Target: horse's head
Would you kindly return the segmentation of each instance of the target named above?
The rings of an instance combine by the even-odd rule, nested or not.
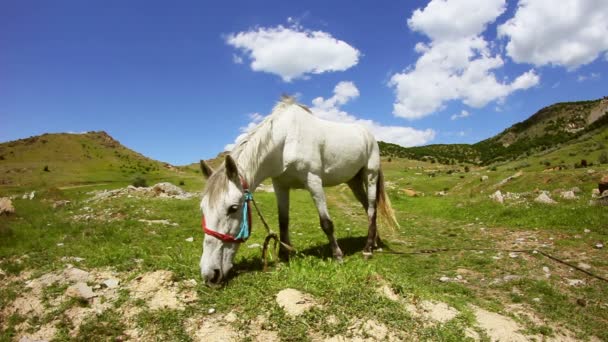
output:
[[[211,286],[218,286],[225,278],[233,266],[233,260],[240,244],[249,237],[250,221],[250,212],[247,201],[251,198],[246,185],[242,180],[239,174],[238,168],[233,158],[228,155],[223,166],[215,172],[202,160],[200,164],[202,172],[208,180],[205,188],[200,206],[203,214],[203,228],[205,233],[203,247],[203,251],[200,262],[201,274],[206,283]]]

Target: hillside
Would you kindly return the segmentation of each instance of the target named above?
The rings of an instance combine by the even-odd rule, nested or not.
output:
[[[608,126],[608,98],[589,101],[559,103],[543,108],[526,120],[515,124],[494,137],[472,144],[431,145],[418,147],[404,148],[397,145],[380,142],[381,152],[383,156],[395,156],[421,160],[435,161],[443,164],[466,163],[485,165],[517,159],[522,156],[534,154],[574,140],[581,137],[595,135],[603,129]]]
[[[0,187],[7,189],[21,187],[60,186],[94,183],[105,183],[130,181],[136,176],[140,175],[150,179],[169,176],[176,173],[175,168],[171,165],[148,158],[122,145],[104,131],[79,134],[60,133],[56,134],[46,134],[0,144]]]

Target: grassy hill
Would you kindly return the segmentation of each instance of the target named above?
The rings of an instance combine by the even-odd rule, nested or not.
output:
[[[149,181],[184,176],[172,165],[148,158],[122,145],[104,131],[73,134],[65,133],[41,135],[0,144],[0,188],[5,190],[57,186],[73,186],[104,183],[120,183],[131,182],[137,175]]]
[[[525,156],[541,152],[579,139],[592,137],[608,127],[608,98],[589,101],[559,103],[543,108],[526,120],[512,126],[496,136],[471,145],[467,144],[435,145],[407,148],[392,144],[380,142],[381,152],[383,156],[395,156],[425,161],[433,161],[445,164],[466,163],[484,165],[510,161]]]

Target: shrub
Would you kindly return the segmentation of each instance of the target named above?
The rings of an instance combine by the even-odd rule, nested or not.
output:
[[[45,165],[43,169],[44,172],[50,172],[48,165]]]
[[[495,166],[493,166],[489,169],[492,171],[497,171],[497,167]]]
[[[147,182],[146,181],[143,177],[139,176],[138,176],[133,179],[132,185],[136,187],[145,187],[147,186]]]
[[[587,166],[587,161],[584,159],[582,159],[580,163],[581,167],[587,167],[588,165]]]
[[[186,183],[182,180],[180,180],[179,183],[180,186],[184,186],[185,184]]]
[[[469,166],[465,166],[464,169],[465,172],[469,172],[470,170]]]
[[[608,164],[608,153],[605,151],[603,151],[600,155],[598,159],[598,163],[603,164]]]

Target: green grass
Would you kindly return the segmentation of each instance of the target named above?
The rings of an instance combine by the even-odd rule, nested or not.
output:
[[[34,276],[65,268],[64,256],[85,258],[75,265],[86,270],[110,268],[121,274],[123,284],[144,273],[159,270],[172,270],[176,282],[196,278],[198,299],[183,310],[142,311],[135,319],[135,326],[162,340],[189,340],[184,321],[193,317],[207,317],[207,309],[214,308],[219,315],[234,311],[239,318],[232,327],[246,333],[250,327],[249,322],[262,313],[268,317],[268,328],[277,331],[282,339],[297,341],[310,339],[311,329],[327,336],[338,334],[348,336],[353,319],[372,319],[416,339],[458,341],[463,340],[465,328],[475,326],[470,304],[505,313],[511,304],[525,304],[549,323],[539,324],[520,320],[529,332],[550,336],[556,333],[556,326],[566,327],[582,338],[608,339],[605,324],[608,314],[605,308],[606,284],[574,272],[539,255],[527,254],[512,259],[505,253],[497,260],[498,251],[475,251],[468,248],[508,248],[521,236],[534,235],[543,250],[572,261],[583,261],[593,266],[592,271],[605,276],[608,265],[606,252],[592,247],[598,241],[606,241],[608,216],[606,209],[587,205],[594,178],[582,170],[568,170],[549,175],[532,170],[503,187],[503,191],[531,191],[536,187],[551,190],[574,183],[582,189],[581,199],[552,206],[533,204],[496,204],[487,199],[497,182],[515,173],[501,167],[496,173],[474,168],[471,172],[446,173],[452,166],[395,160],[385,164],[387,180],[393,184],[389,192],[402,227],[396,232],[381,228],[385,251],[411,252],[446,247],[463,250],[401,255],[379,252],[369,261],[361,257],[367,228],[366,215],[345,187],[328,189],[327,196],[339,243],[345,254],[343,265],[334,262],[310,196],[305,191],[293,191],[291,197],[291,239],[297,251],[288,264],[273,263],[270,272],[263,272],[260,248],[246,248],[253,243],[262,243],[265,233],[259,219],[255,218],[252,238],[241,248],[235,260],[235,275],[221,290],[210,289],[201,284],[198,266],[203,238],[197,199],[183,200],[120,198],[99,202],[89,202],[89,190],[106,186],[40,191],[34,200],[15,199],[16,217],[0,217],[0,268],[10,277],[34,270]],[[123,336],[129,324],[121,318],[121,309],[129,305],[143,305],[144,301],[132,299],[124,287],[111,308],[86,320],[75,337],[68,334],[72,327],[63,314],[69,307],[86,304],[67,300],[49,316],[36,318],[39,323],[58,319],[57,340],[105,340]],[[386,299],[375,290],[386,283],[406,302],[435,300],[447,303],[462,313],[449,323],[429,326],[409,314],[401,304]],[[321,305],[297,318],[289,318],[275,302],[275,295],[284,288],[294,288],[312,294]],[[256,193],[256,199],[268,222],[276,226],[276,206],[273,193]],[[0,286],[0,313],[23,292],[22,286],[14,282]],[[21,318],[2,317],[1,341],[12,339]],[[66,286],[55,285],[44,290],[47,299],[59,297]],[[104,216],[107,220],[75,221],[72,217],[87,213]],[[178,226],[148,225],[138,219],[167,219]],[[563,277],[586,280],[585,287],[569,287],[563,284]],[[455,277],[466,269],[465,282],[440,282],[440,276]],[[492,280],[516,273],[521,279],[503,284],[493,284]],[[423,197],[407,197],[400,189],[410,187],[423,192]],[[71,205],[53,210],[52,201],[60,198],[72,200]],[[440,171],[433,178],[417,167],[434,168]],[[542,266],[550,266],[553,275],[545,280]],[[335,325],[324,324],[330,315],[338,319]],[[449,196],[437,197],[434,192],[446,189]],[[546,176],[554,177],[556,183],[541,183]],[[199,190],[194,180],[186,183],[188,188]],[[576,305],[577,298],[584,298],[586,306]],[[490,175],[489,181],[481,182],[480,175]],[[187,237],[194,237],[194,243],[185,242]],[[513,286],[522,293],[513,295]]]

